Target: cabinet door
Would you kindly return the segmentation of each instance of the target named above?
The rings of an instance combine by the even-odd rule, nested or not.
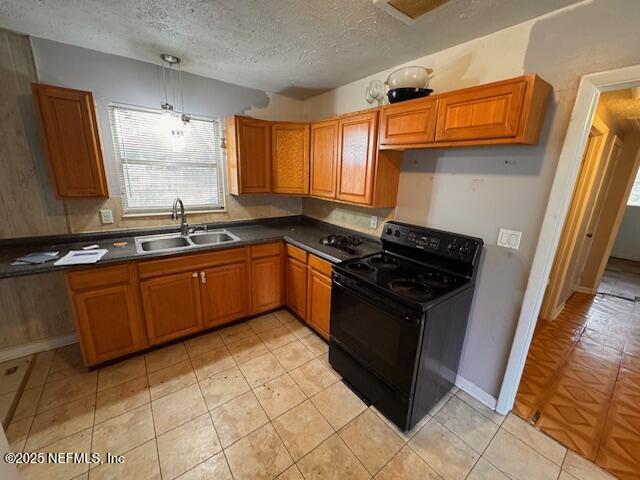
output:
[[[237,263],[203,270],[200,274],[204,327],[211,327],[229,322],[247,315],[246,263],[244,261]]]
[[[306,317],[307,291],[307,265],[299,260],[288,255],[286,266],[286,303],[288,307],[304,320]]]
[[[74,90],[47,85],[34,83],[31,88],[39,116],[41,131],[53,178],[56,192],[59,197],[109,197],[93,100],[91,92]]]
[[[251,280],[252,302],[252,313],[257,313],[273,309],[282,305],[282,260],[280,255],[253,259],[251,262]]]
[[[339,155],[336,199],[363,204],[371,204],[372,198],[372,187],[376,154],[376,140],[378,111],[347,116],[339,119]]]
[[[272,125],[271,135],[272,143],[272,159],[273,193],[304,195],[309,193],[309,124],[293,123],[277,123]]]
[[[468,89],[449,95],[444,95],[439,98],[435,142],[488,139],[510,137],[516,137],[526,88],[526,79],[522,78],[514,81],[507,81],[492,85]]]
[[[329,340],[330,330],[331,288],[332,290],[331,278],[315,268],[309,267],[308,276],[307,322],[326,339]]]
[[[389,106],[382,109],[380,115],[380,144],[398,146],[404,145],[432,143],[434,141],[436,120],[437,99],[422,99],[406,103]]]
[[[240,181],[240,193],[271,193],[271,153],[270,126],[269,122],[243,117],[236,117],[236,135]]]
[[[135,286],[125,284],[72,293],[72,299],[76,317],[76,321],[86,362],[91,365],[103,362],[107,360],[125,355],[143,348],[147,345],[144,327],[142,321]]]
[[[200,280],[197,272],[187,272],[178,274],[169,275],[147,280],[140,282],[140,286],[148,334],[150,343],[156,344],[199,331],[203,328],[200,293]]]
[[[96,267],[66,272],[65,279],[73,308],[75,321],[86,364],[92,365],[124,355],[146,347],[148,343],[139,303],[136,272],[134,264],[118,264],[105,267]]]
[[[311,166],[310,195],[329,198],[335,198],[336,194],[336,184],[338,149],[338,134],[339,126],[337,120],[316,123],[311,125]]]

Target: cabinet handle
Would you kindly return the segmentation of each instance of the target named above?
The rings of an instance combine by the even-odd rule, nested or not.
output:
[[[197,278],[198,274],[195,272],[193,272],[192,275],[193,278]]]
[[[206,284],[207,282],[206,277],[206,273],[203,271],[201,271],[200,274],[201,282],[202,284]]]

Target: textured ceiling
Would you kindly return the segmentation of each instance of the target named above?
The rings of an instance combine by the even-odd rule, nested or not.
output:
[[[453,0],[421,17],[412,25],[405,25],[374,6],[372,0],[226,0],[0,0],[0,26],[22,33],[150,62],[158,62],[158,53],[166,51],[183,57],[185,71],[241,85],[305,98],[407,61],[495,31],[574,3],[579,0]]]
[[[633,98],[631,89],[624,89],[602,93],[600,100],[622,128],[624,132],[635,131],[640,131],[640,98]]]

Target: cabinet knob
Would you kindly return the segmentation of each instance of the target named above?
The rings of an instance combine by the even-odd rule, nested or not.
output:
[[[192,275],[193,278],[197,278],[198,275],[197,272],[193,272]]]
[[[206,273],[203,271],[201,271],[200,274],[201,282],[202,284],[206,284],[207,280],[206,279]]]

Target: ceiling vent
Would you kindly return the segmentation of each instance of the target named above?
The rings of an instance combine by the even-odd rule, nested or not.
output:
[[[413,24],[417,18],[449,1],[450,0],[373,0],[374,5],[383,10],[395,18],[409,25]]]

